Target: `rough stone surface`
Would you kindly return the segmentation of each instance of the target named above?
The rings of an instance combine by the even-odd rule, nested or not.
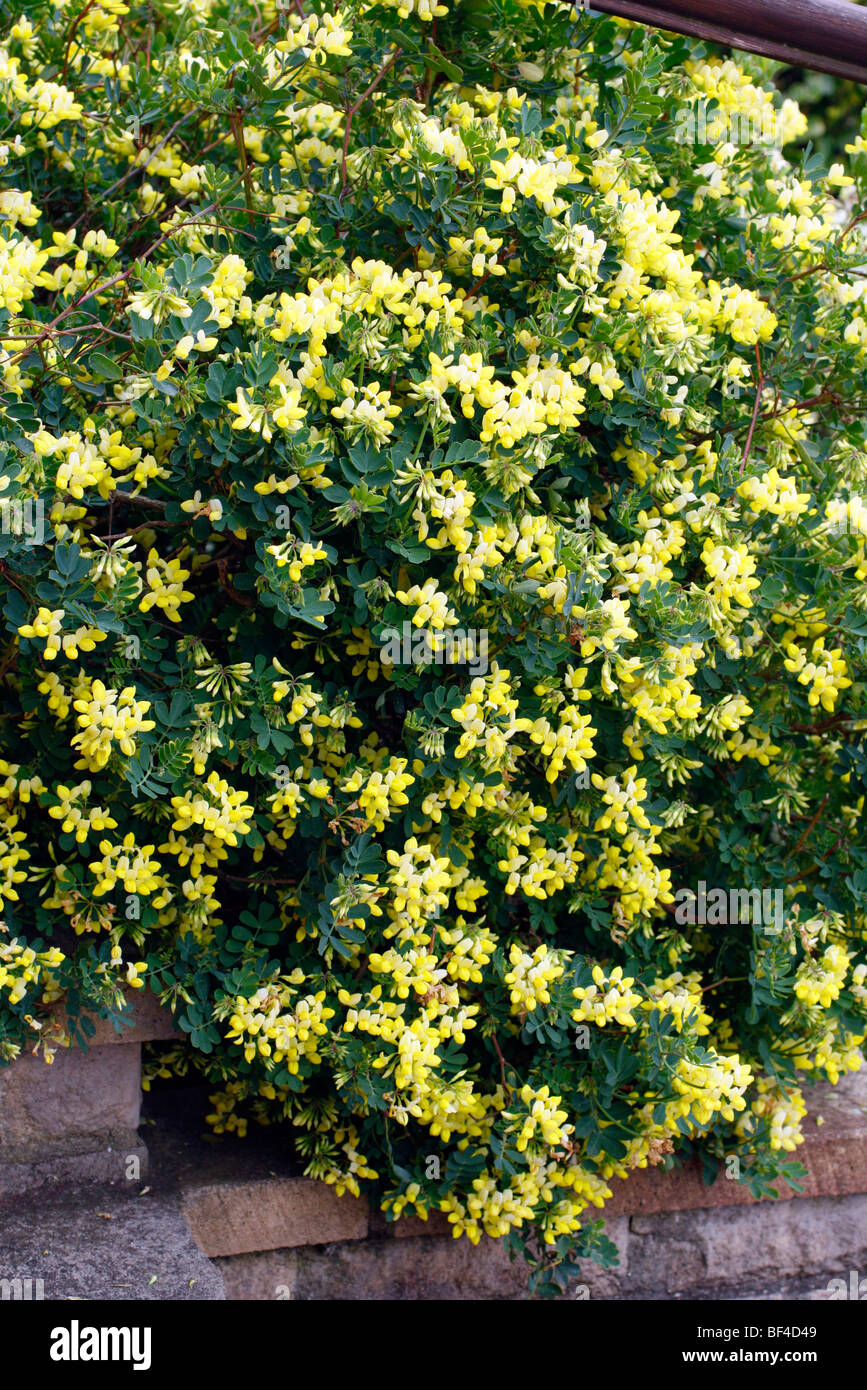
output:
[[[510,1263],[501,1243],[485,1239],[476,1247],[452,1237],[405,1234],[401,1239],[374,1238],[358,1243],[240,1255],[215,1260],[224,1280],[228,1300],[381,1301],[394,1299],[431,1300],[519,1300],[528,1298],[526,1272],[520,1262]],[[594,1299],[618,1296],[617,1277],[587,1261],[578,1278],[582,1287],[574,1286],[570,1297]],[[608,1233],[619,1247],[623,1261],[619,1274],[625,1269],[628,1237],[628,1219],[622,1217],[611,1223]]]
[[[826,1197],[778,1204],[763,1203],[760,1210],[736,1208],[673,1213],[651,1217],[633,1217],[630,1230],[628,1284],[634,1290],[660,1289],[668,1293],[686,1292],[708,1284],[736,1284],[740,1280],[765,1276],[781,1278],[807,1275],[813,1271],[867,1267],[867,1195]]]
[[[132,1010],[118,1032],[110,1020],[89,1016],[95,1027],[95,1032],[88,1040],[88,1047],[105,1046],[120,1043],[174,1040],[184,1036],[177,1026],[170,1009],[160,1004],[158,999],[148,988],[141,990],[126,989],[125,994],[126,1005]],[[64,1001],[60,1000],[47,1010],[46,1019],[68,1030],[69,1025]]]
[[[621,1252],[621,1266],[607,1272],[587,1261],[567,1297],[576,1301],[812,1301],[832,1298],[832,1279],[843,1280],[848,1299],[854,1286],[867,1298],[867,1273],[862,1281],[858,1271],[867,1269],[863,1248],[867,1199],[813,1199],[782,1208],[773,1229],[765,1226],[769,1208],[714,1210],[658,1218],[653,1230],[630,1231],[627,1217],[610,1222],[607,1230]],[[525,1271],[520,1263],[510,1264],[501,1244],[484,1239],[478,1247],[441,1237],[409,1236],[401,1240],[373,1238],[363,1242],[241,1255],[216,1259],[229,1300],[361,1301],[414,1300],[516,1301],[528,1299]]]
[[[371,1239],[361,1243],[348,1243],[298,1251],[296,1280],[293,1296],[298,1301],[342,1300],[365,1301],[404,1300],[463,1300],[514,1301],[528,1298],[526,1272],[519,1261],[511,1264],[501,1242],[484,1239],[476,1248],[467,1241],[443,1237],[412,1237],[400,1241]]]
[[[196,1246],[181,1215],[176,1197],[126,1194],[92,1184],[74,1191],[32,1194],[0,1203],[0,1279],[41,1279],[45,1300],[213,1300],[226,1298],[220,1273]]]
[[[323,1190],[302,1180],[286,1153],[285,1142],[273,1136],[263,1139],[252,1136],[244,1141],[202,1140],[199,1130],[164,1103],[149,1143],[162,1149],[159,1160],[176,1169],[180,1184],[190,1188],[214,1187],[222,1194],[195,1208],[197,1220],[216,1227],[216,1240],[227,1224],[232,1230],[232,1250],[213,1245],[213,1253],[226,1255],[304,1243],[363,1238],[358,1202],[352,1197],[336,1198],[328,1192],[329,1222],[342,1209],[347,1213],[351,1234],[316,1225],[318,1213],[308,1234],[303,1202],[299,1208],[298,1228],[291,1241],[280,1239],[290,1205],[298,1205],[302,1193]],[[867,1191],[867,1068],[864,1074],[847,1078],[838,1088],[819,1087],[810,1095],[812,1118],[807,1123],[808,1142],[795,1155],[811,1169],[804,1195],[846,1195]],[[638,1170],[625,1181],[614,1181],[615,1196],[602,1212],[610,1229],[618,1219],[645,1214],[737,1207],[748,1209],[756,1204],[744,1186],[721,1178],[711,1187],[705,1186],[697,1169],[682,1169],[667,1173],[656,1170]],[[433,1212],[426,1223],[412,1217],[391,1224],[375,1209],[370,1211],[369,1234],[378,1240],[450,1237],[450,1229],[443,1215]],[[691,1253],[688,1257],[691,1279],[701,1273]],[[270,1239],[262,1225],[270,1226],[276,1209],[276,1232]],[[268,1203],[268,1213],[251,1191],[251,1183]],[[781,1197],[790,1199],[798,1195],[780,1183]],[[780,1205],[767,1200],[762,1207],[770,1209]],[[825,1120],[821,1127],[814,1122],[819,1113]],[[238,1182],[239,1164],[246,1182]]]
[[[183,1213],[200,1248],[212,1257],[309,1245],[320,1245],[334,1241],[351,1242],[364,1240],[368,1236],[369,1212],[367,1199],[339,1198],[326,1184],[303,1178],[285,1178],[184,1187],[182,1201]]]
[[[598,1301],[603,1298],[607,1301],[726,1302],[783,1301],[824,1301],[830,1299],[832,1291],[829,1286],[832,1279],[849,1279],[837,1268],[803,1276],[777,1277],[771,1276],[757,1277],[746,1274],[733,1284],[716,1283],[697,1285],[686,1290],[668,1292],[659,1288],[637,1289],[627,1284],[614,1295],[591,1295]],[[809,1318],[804,1318],[803,1324],[809,1324]],[[863,1292],[867,1295],[867,1283]]]
[[[132,1006],[131,1020],[133,1027],[126,1021],[118,1033],[110,1020],[94,1018],[95,1032],[89,1040],[89,1047],[105,1046],[132,1042],[165,1041],[183,1038],[184,1034],[179,1030],[170,1010],[160,1004],[156,996],[148,989],[126,991],[127,1003]],[[56,1020],[66,1027],[67,1020],[62,1000],[50,1011]]]
[[[387,1239],[403,1239],[421,1236],[451,1236],[451,1226],[444,1212],[430,1212],[426,1221],[416,1216],[401,1216],[399,1220],[391,1222],[387,1220],[384,1212],[374,1205],[370,1212],[370,1235],[376,1238]]]
[[[59,1049],[50,1067],[43,1059],[26,1053],[11,1066],[0,1070],[0,1162],[15,1163],[37,1162],[57,1155],[94,1152],[129,1143],[130,1134],[137,1129],[140,1107],[140,1045],[128,1043],[110,1047],[95,1047],[85,1053],[77,1049]]]
[[[228,1300],[284,1301],[294,1298],[297,1276],[298,1250],[280,1250],[217,1258],[213,1262],[223,1278],[226,1296]]]
[[[114,1146],[78,1154],[57,1155],[35,1163],[17,1163],[0,1161],[0,1198],[44,1186],[95,1181],[110,1184],[136,1183],[147,1176],[149,1162],[148,1151],[136,1132],[130,1131],[126,1137],[118,1135]]]
[[[726,1213],[727,1220],[709,1225],[707,1215],[696,1213],[695,1220],[707,1252],[707,1268],[712,1279],[737,1279],[739,1270],[772,1271],[777,1275],[805,1274],[841,1263],[848,1267],[853,1261],[862,1265],[867,1257],[867,1195],[839,1197],[826,1197],[765,1208],[758,1219],[750,1222],[746,1212],[733,1210]]]

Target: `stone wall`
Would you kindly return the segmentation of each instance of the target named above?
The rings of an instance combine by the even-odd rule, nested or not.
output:
[[[278,1135],[219,1139],[201,1134],[202,1096],[180,1092],[152,1098],[141,1117],[140,1054],[143,1041],[176,1037],[172,1020],[145,994],[133,998],[135,1028],[118,1033],[101,1023],[87,1052],[60,1050],[52,1066],[28,1055],[0,1073],[0,1279],[42,1279],[46,1298],[163,1298],[335,1300],[435,1299],[506,1300],[527,1298],[524,1266],[509,1262],[501,1242],[454,1240],[442,1215],[390,1223],[364,1199],[337,1197],[332,1188],[300,1176]],[[836,1087],[820,1086],[811,1095],[805,1142],[796,1155],[810,1170],[802,1195],[783,1187],[779,1201],[754,1201],[744,1187],[721,1176],[708,1188],[697,1165],[674,1171],[641,1170],[618,1182],[603,1214],[620,1254],[619,1268],[605,1272],[588,1262],[569,1296],[584,1299],[827,1297],[830,1278],[867,1283],[867,1069]]]
[[[571,1297],[594,1299],[824,1297],[828,1280],[860,1272],[867,1296],[867,1070],[835,1087],[816,1087],[806,1141],[796,1155],[809,1171],[801,1195],[781,1184],[779,1200],[754,1200],[743,1186],[720,1175],[712,1186],[704,1185],[698,1164],[674,1171],[640,1170],[613,1185],[615,1193],[604,1209],[607,1232],[619,1248],[620,1266],[611,1271],[586,1262]],[[510,1263],[500,1242],[486,1239],[477,1247],[452,1239],[446,1219],[434,1213],[426,1223],[414,1217],[390,1224],[363,1200],[341,1197],[306,1179],[267,1173],[238,1177],[236,1156],[216,1153],[206,1174],[189,1170],[181,1177],[182,1211],[197,1244],[221,1270],[228,1298],[359,1299],[518,1299],[526,1297],[526,1276],[520,1263]]]
[[[141,1051],[143,1042],[178,1037],[171,1015],[161,1008],[150,992],[130,995],[133,1025],[118,1033],[108,1021],[98,1020],[86,1052],[77,1046],[57,1050],[53,1063],[48,1066],[42,1057],[24,1053],[11,1067],[0,1068],[0,1196],[13,1194],[46,1182],[120,1179],[128,1168],[143,1175],[147,1162],[147,1151],[138,1134],[141,1102]]]

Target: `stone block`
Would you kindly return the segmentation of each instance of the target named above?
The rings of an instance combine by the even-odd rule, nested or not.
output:
[[[660,1295],[673,1294],[685,1289],[700,1287],[708,1282],[707,1271],[707,1253],[704,1241],[697,1239],[677,1239],[671,1236],[632,1241],[630,1248],[630,1269],[624,1287],[631,1291],[654,1290]]]
[[[863,1260],[867,1252],[867,1195],[826,1197],[778,1205],[763,1205],[761,1212],[732,1210],[718,1216],[712,1227],[712,1240],[706,1214],[696,1214],[697,1223],[706,1246],[708,1275],[713,1279],[735,1280],[745,1271],[773,1271],[777,1276],[804,1274],[833,1267],[838,1262],[848,1270],[853,1260]]]
[[[45,1300],[223,1300],[225,1295],[221,1274],[196,1246],[181,1215],[176,1197],[150,1193],[137,1195],[95,1187],[34,1193],[0,1202],[0,1280],[39,1280]]]
[[[38,1187],[56,1187],[61,1184],[77,1184],[95,1182],[122,1187],[140,1182],[147,1176],[149,1164],[148,1150],[134,1131],[125,1136],[117,1134],[114,1145],[77,1154],[64,1154],[29,1163],[0,1161],[0,1197],[6,1197]]]
[[[476,1248],[463,1239],[405,1234],[402,1239],[372,1238],[364,1241],[216,1258],[229,1300],[359,1301],[412,1300],[519,1300],[528,1298],[527,1271],[521,1260],[511,1263],[501,1242],[484,1238]],[[618,1284],[613,1274],[587,1262],[579,1278],[585,1284],[579,1300],[617,1296]],[[626,1238],[625,1221],[616,1234]]]
[[[372,1207],[370,1214],[370,1235],[382,1239],[404,1239],[412,1237],[437,1236],[451,1236],[451,1226],[445,1213],[437,1211],[430,1211],[426,1220],[414,1215],[402,1215],[397,1221],[389,1222],[384,1213],[377,1207]]]
[[[365,1240],[369,1229],[369,1207],[365,1198],[338,1197],[332,1188],[320,1182],[303,1178],[274,1178],[251,1182],[231,1181],[199,1185],[188,1183],[183,1190],[183,1213],[200,1248],[209,1256],[224,1256],[341,1241],[351,1242]]]
[[[521,1260],[511,1263],[501,1242],[484,1238],[478,1246],[448,1237],[418,1237],[401,1239],[370,1240],[298,1251],[294,1299],[298,1301],[413,1301],[466,1300],[514,1301],[528,1299],[526,1269]]]
[[[213,1262],[222,1277],[227,1299],[235,1301],[285,1301],[293,1298],[296,1285],[298,1256],[296,1250],[279,1250],[216,1258]]]
[[[130,1144],[139,1120],[141,1089],[140,1046],[134,1042],[108,1047],[95,1047],[84,1053],[77,1048],[59,1049],[51,1066],[28,1052],[0,1072],[0,1162],[19,1163],[36,1162],[59,1155],[89,1153]]]
[[[670,1293],[691,1291],[713,1285],[731,1286],[735,1292],[739,1283],[763,1277],[779,1280],[837,1267],[844,1276],[850,1268],[867,1267],[867,1195],[836,1196],[779,1203],[765,1202],[745,1208],[706,1209],[632,1218],[627,1287],[631,1290],[664,1290]]]
[[[170,1009],[160,1004],[158,998],[148,988],[140,990],[126,990],[126,1002],[132,1005],[132,1029],[125,1021],[121,1032],[117,1032],[110,1020],[93,1018],[96,1031],[88,1043],[88,1048],[122,1044],[183,1039],[185,1035],[178,1028]],[[63,1026],[67,1026],[64,1000],[59,1000],[49,1012],[52,1018]]]

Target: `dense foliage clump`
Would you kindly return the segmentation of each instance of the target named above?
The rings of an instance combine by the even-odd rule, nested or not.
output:
[[[830,165],[804,145],[805,117],[771,87],[767,63],[713,58],[700,45],[540,0],[273,5],[214,0],[34,4],[6,18],[0,56],[0,464],[3,732],[0,767],[0,1059],[86,1040],[92,1013],[119,1015],[127,987],[155,989],[190,1040],[155,1059],[153,1073],[196,1068],[213,1084],[211,1123],[243,1134],[249,1118],[283,1122],[308,1172],[346,1191],[375,1190],[389,1216],[438,1210],[474,1242],[486,1233],[527,1247],[541,1286],[565,1285],[575,1256],[611,1257],[596,1218],[616,1176],[696,1150],[762,1192],[792,1165],[806,1108],[800,1085],[857,1068],[867,1024],[864,690],[867,556],[865,137],[854,137]],[[65,996],[68,1031],[45,1008]]]

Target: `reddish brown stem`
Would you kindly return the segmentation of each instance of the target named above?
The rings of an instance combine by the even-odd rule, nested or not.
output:
[[[784,863],[793,856],[803,845],[814,827],[818,821],[829,799],[829,794],[826,794],[821,803],[815,815],[808,825],[800,838],[790,851],[784,857]]]
[[[739,472],[743,472],[750,453],[755,429],[758,417],[764,380],[758,343],[755,346],[757,366],[757,377],[756,394],[750,426],[744,449]]]
[[[506,1080],[505,1069],[505,1060],[496,1036],[493,1032],[490,1036],[499,1059],[501,1075],[501,1080],[504,1090],[510,1094],[511,1090]]]
[[[243,130],[243,122],[240,110],[236,109],[232,115],[230,121],[241,165],[244,190],[246,211],[251,222],[255,222],[255,212],[253,204],[253,196],[252,183]]]
[[[796,732],[810,734],[820,733],[849,721],[850,715],[842,711],[828,717],[829,718],[810,725],[798,723],[792,723],[789,727]]]
[[[398,47],[376,75],[362,95],[345,113],[345,126],[342,157],[342,183],[340,197],[342,201],[348,187],[347,164],[349,143],[353,118],[364,102],[382,80],[401,54],[402,50]]]
[[[60,82],[63,83],[67,74],[70,58],[71,46],[77,27],[88,11],[96,2],[96,0],[87,0],[86,4],[73,19],[67,33],[64,55],[64,61],[60,76]]]

